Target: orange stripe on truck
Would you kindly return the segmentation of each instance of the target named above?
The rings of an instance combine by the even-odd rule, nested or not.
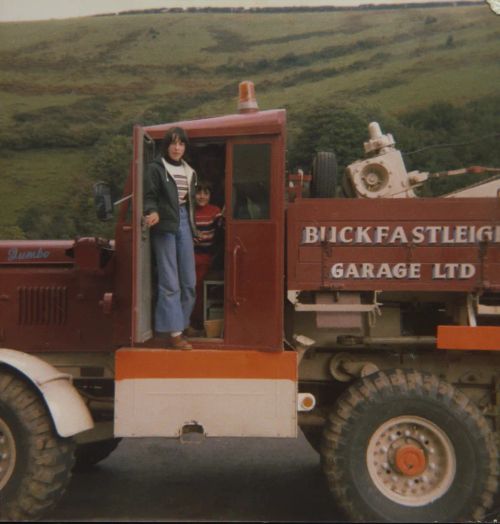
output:
[[[438,326],[437,339],[437,348],[442,349],[469,350],[488,350],[495,351],[500,350],[500,327],[492,326],[479,326],[475,327],[469,326]]]
[[[185,351],[142,348],[122,348],[115,353],[115,380],[154,378],[203,378],[226,379],[285,379],[297,381],[297,356],[295,352],[287,351],[272,353],[255,351],[209,350],[191,350]]]

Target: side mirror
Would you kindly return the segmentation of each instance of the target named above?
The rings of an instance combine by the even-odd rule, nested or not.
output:
[[[96,211],[97,218],[102,221],[110,221],[113,217],[113,204],[111,196],[111,192],[109,184],[105,182],[98,182],[93,186],[94,192],[94,200]]]

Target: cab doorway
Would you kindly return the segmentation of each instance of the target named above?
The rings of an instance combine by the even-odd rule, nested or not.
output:
[[[194,211],[196,225],[200,236],[194,239],[194,244],[196,271],[196,301],[191,318],[191,324],[187,334],[190,338],[211,339],[222,339],[224,335],[224,301],[225,279],[224,265],[225,259],[225,213],[226,209],[225,186],[225,170],[226,146],[224,142],[199,142],[191,143],[189,162],[197,173],[196,204]]]
[[[194,348],[261,349],[268,351],[281,351],[283,338],[284,252],[284,138],[281,133],[265,135],[212,138],[192,137],[186,160],[195,169],[200,185],[210,183],[210,204],[219,209],[221,219],[213,229],[209,245],[209,262],[198,282],[198,315],[193,321],[196,336],[188,335]],[[151,151],[159,153],[160,141],[155,135],[153,148],[143,127],[136,130],[134,174],[134,205],[133,266],[134,282],[132,302],[133,342],[162,348],[161,334],[156,334],[154,328],[154,310],[157,296],[156,270],[149,240],[149,231],[142,219],[142,182]]]

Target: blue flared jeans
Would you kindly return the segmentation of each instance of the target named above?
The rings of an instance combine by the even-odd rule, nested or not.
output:
[[[193,241],[188,212],[184,204],[180,208],[180,223],[178,231],[174,233],[152,230],[152,239],[157,267],[158,279],[158,294],[155,313],[155,331],[160,332],[180,332],[189,326],[190,318],[195,302],[195,291],[196,279]]]

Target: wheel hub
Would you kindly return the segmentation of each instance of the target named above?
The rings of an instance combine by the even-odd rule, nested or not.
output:
[[[0,491],[4,488],[12,475],[16,460],[16,448],[13,435],[5,421],[0,418]]]
[[[415,445],[411,444],[404,444],[396,450],[395,457],[395,468],[402,474],[411,477],[421,475],[425,470],[427,466],[427,462],[425,454],[423,450]]]
[[[388,420],[375,431],[369,441],[366,459],[369,474],[377,489],[393,502],[408,506],[423,506],[442,496],[449,489],[455,475],[456,461],[454,448],[444,431],[429,420],[415,416],[401,416]]]

